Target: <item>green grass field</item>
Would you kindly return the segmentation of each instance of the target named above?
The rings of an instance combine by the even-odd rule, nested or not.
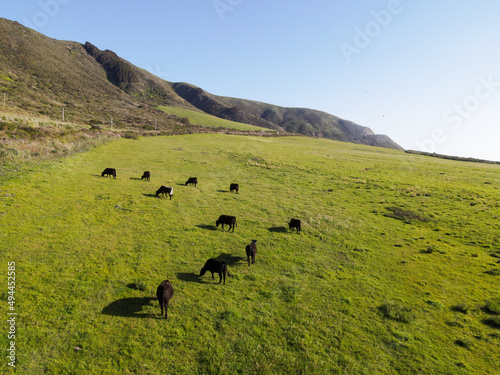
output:
[[[269,138],[209,134],[119,140],[41,167],[0,184],[0,257],[5,281],[1,301],[4,320],[1,348],[7,348],[8,262],[15,262],[16,370],[18,374],[443,374],[494,374],[500,360],[500,311],[499,166],[458,162],[406,154],[401,152],[339,142],[298,137]],[[201,278],[196,275],[210,256],[227,260],[231,277],[221,286],[207,274]],[[175,288],[167,320],[161,318],[155,295],[156,287],[167,277]],[[215,221],[220,214],[236,215],[239,224],[233,234],[215,227]],[[258,251],[255,265],[247,266],[244,245],[257,238]],[[157,198],[154,191],[163,183],[174,187],[174,199]],[[286,223],[293,217],[302,220],[302,234],[291,232]],[[99,176],[105,167],[117,168],[117,180]],[[5,353],[0,364],[1,373],[11,373]],[[151,183],[139,180],[144,170],[152,171]],[[198,187],[184,186],[186,179],[198,176]],[[232,181],[240,184],[239,195],[228,191]]]
[[[173,114],[182,117],[187,117],[193,125],[194,124],[209,127],[221,127],[231,129],[244,131],[271,132],[276,132],[270,129],[228,120],[219,118],[218,117],[201,112],[180,107],[168,106],[160,106],[159,109],[167,113]]]

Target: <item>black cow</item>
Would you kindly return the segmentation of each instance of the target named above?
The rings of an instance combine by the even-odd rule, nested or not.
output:
[[[170,200],[172,199],[173,193],[173,188],[168,186],[162,185],[156,192],[156,196],[158,196],[161,194],[163,194],[166,198],[167,194],[170,196]]]
[[[250,257],[251,259],[251,263],[254,264],[255,264],[255,257],[257,253],[257,249],[256,244],[257,240],[252,240],[250,244],[246,245],[246,251],[248,263],[249,267],[250,265]]]
[[[236,191],[237,194],[239,190],[239,185],[235,183],[231,183],[230,186],[230,192],[235,191]]]
[[[220,284],[223,278],[224,280],[224,284],[225,286],[226,275],[226,273],[228,277],[230,275],[227,268],[227,262],[223,261],[217,259],[211,258],[206,261],[205,266],[201,269],[199,277],[203,276],[207,271],[208,271],[212,273],[212,278],[214,281],[214,273],[218,273],[220,278],[219,283]]]
[[[173,288],[171,284],[168,280],[165,280],[158,286],[156,295],[160,305],[161,310],[161,314],[159,315],[163,315],[163,310],[165,307],[165,319],[167,319],[167,315],[168,311],[169,301],[172,297],[174,292]]]
[[[224,229],[224,224],[228,224],[229,226],[228,232],[229,231],[232,229],[233,233],[234,231],[235,226],[237,226],[236,219],[236,217],[232,216],[224,215],[220,215],[220,216],[216,222],[216,227],[218,227],[220,223],[221,225],[222,223],[222,229]]]
[[[187,186],[189,184],[193,185],[194,184],[195,188],[198,182],[197,177],[191,177],[186,181],[185,185]]]
[[[106,176],[111,177],[109,176],[113,176],[114,179],[116,179],[116,169],[112,168],[107,168],[102,172],[101,176],[103,177]]]
[[[141,180],[146,179],[144,180],[150,181],[150,173],[149,171],[145,171],[142,176],[141,179]]]
[[[289,223],[289,229],[297,228],[296,229],[298,234],[301,230],[301,221],[298,219],[294,219],[292,218]]]

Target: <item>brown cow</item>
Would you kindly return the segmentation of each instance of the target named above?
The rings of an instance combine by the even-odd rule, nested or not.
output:
[[[167,193],[170,197],[170,201],[172,199],[173,193],[173,188],[168,186],[162,185],[156,192],[156,196],[162,194],[165,196],[167,196]]]
[[[289,223],[289,229],[297,228],[296,229],[298,234],[301,230],[301,221],[298,219],[294,219],[292,218]]]
[[[229,226],[228,232],[229,231],[232,229],[233,233],[234,231],[235,226],[237,226],[236,219],[236,217],[227,215],[220,215],[220,216],[216,222],[216,227],[218,227],[220,223],[222,225],[222,229],[224,228],[224,224],[228,224]]]
[[[251,259],[251,263],[254,264],[255,264],[255,257],[257,253],[257,249],[256,244],[257,240],[252,240],[251,243],[246,246],[246,251],[248,264],[250,267],[250,257]]]
[[[105,168],[101,175],[102,177],[106,176],[110,177],[111,175],[115,180],[116,178],[116,169],[112,168]]]
[[[228,277],[229,276],[230,276],[229,272],[227,269],[227,262],[223,261],[217,259],[211,258],[206,261],[205,266],[201,269],[199,277],[200,276],[202,276],[208,271],[212,273],[212,278],[214,281],[214,273],[218,273],[220,278],[219,283],[220,284],[223,278],[224,280],[224,284],[225,286],[226,273]]]
[[[197,177],[191,177],[186,181],[185,185],[187,186],[189,184],[193,185],[194,184],[195,188],[198,182]]]
[[[236,183],[231,183],[230,186],[230,192],[235,191],[237,194],[239,190],[239,185]]]
[[[169,301],[172,297],[174,292],[173,288],[171,284],[168,280],[165,280],[158,286],[156,295],[160,305],[161,310],[161,314],[159,315],[163,315],[163,311],[165,307],[165,319],[167,319]]]

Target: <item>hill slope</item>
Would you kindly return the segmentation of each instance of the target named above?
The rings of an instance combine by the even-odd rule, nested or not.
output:
[[[177,106],[200,110],[220,118],[281,131],[397,149],[402,149],[388,137],[374,134],[370,129],[336,117],[327,113],[310,109],[286,108],[253,101],[212,95],[191,84],[167,82],[117,56],[114,52],[108,50],[102,51],[87,41],[84,45],[74,42],[54,40],[14,22],[0,18],[0,91],[5,93],[8,104],[32,114],[59,118],[63,107],[68,120],[81,123],[113,121],[124,126],[150,128],[156,123],[167,129],[175,126],[189,127],[174,116],[169,116],[154,108],[161,106]]]
[[[298,133],[310,136],[317,136],[337,140],[402,150],[401,147],[385,135],[377,135],[370,129],[321,111],[304,108],[288,108],[255,101],[226,97],[217,96],[210,94],[198,87],[185,83],[175,83],[171,85],[180,96],[198,108],[210,114],[226,119],[293,133]]]
[[[18,280],[16,292],[18,373],[23,374],[418,374],[497,375],[500,352],[500,264],[498,187],[500,183],[498,166],[436,159],[384,149],[305,137],[264,137],[194,134],[178,136],[123,139],[48,165],[0,185],[0,260],[7,272],[7,263],[14,261]],[[227,260],[230,275],[223,286],[208,275],[197,277],[203,264],[210,256]],[[168,320],[161,318],[155,295],[157,285],[168,278],[176,291],[170,303]],[[214,226],[219,214],[236,215],[238,225],[233,233]],[[258,251],[255,265],[247,266],[244,245],[257,238]],[[165,182],[174,188],[174,199],[155,197],[155,190]],[[303,220],[300,235],[288,229],[287,222],[294,217]],[[117,168],[117,179],[100,177],[100,172],[108,166]],[[198,176],[197,187],[184,184],[188,176]],[[241,184],[238,194],[228,192],[231,181]],[[151,182],[139,180],[144,169],[151,171]],[[0,335],[0,345],[8,348],[7,335]],[[7,360],[0,362],[0,373],[7,373]],[[7,309],[7,293],[2,293],[2,303]]]
[[[156,119],[158,125],[166,129],[180,125],[184,126],[177,117],[168,115],[154,108],[157,103],[167,102],[178,105],[187,104],[169,89],[168,84],[151,74],[137,68],[108,51],[99,54],[88,45],[84,46],[75,42],[54,40],[12,21],[0,19],[0,92],[4,92],[7,106],[11,109],[18,109],[33,116],[46,116],[53,119],[60,119],[63,107],[65,111],[65,120],[78,123],[110,123],[112,119],[115,126],[128,127],[153,127]],[[130,78],[132,85],[124,85],[116,79]],[[130,77],[122,72],[126,70],[130,72]]]

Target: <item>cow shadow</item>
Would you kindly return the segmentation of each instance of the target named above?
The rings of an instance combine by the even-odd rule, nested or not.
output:
[[[143,193],[143,196],[153,198],[162,199],[166,198],[164,199],[170,200],[168,196],[167,197],[161,196],[163,195],[159,195],[148,193],[150,194]]]
[[[117,179],[112,177],[114,176],[103,176],[100,174],[90,174],[90,176],[99,178],[108,179]]]
[[[282,226],[278,226],[280,227],[272,227],[268,228],[268,231],[276,233],[286,233],[288,231],[286,227]]]
[[[103,314],[108,315],[122,317],[146,318],[153,317],[155,314],[147,313],[143,312],[143,307],[151,305],[151,303],[157,299],[153,297],[131,297],[129,298],[123,298],[115,301],[104,307],[102,311]]]
[[[221,189],[217,190],[217,192],[222,193],[228,193],[231,191],[227,190],[219,190]]]
[[[214,231],[218,229],[217,228],[216,226],[211,224],[209,225],[203,224],[199,224],[201,225],[196,225],[196,227],[203,229],[210,230]]]
[[[195,273],[191,272],[192,273],[186,273],[188,272],[184,273],[176,273],[177,280],[178,279],[182,281],[191,282],[203,283],[202,282],[199,277],[200,276]]]
[[[194,282],[200,284],[212,284],[213,282],[212,277],[208,278],[210,279],[204,278],[198,274],[194,273],[176,273],[177,278],[180,280],[188,282]],[[203,266],[200,266],[200,270],[201,268]],[[208,274],[210,275],[210,271]]]
[[[128,179],[133,180],[143,180],[141,178],[131,177]]]
[[[234,256],[231,254],[225,253],[221,253],[220,255],[215,258],[226,262],[228,266],[232,266],[238,262],[244,260],[246,260],[246,258],[239,256]]]
[[[500,329],[500,327],[495,319],[491,318],[486,318],[488,319],[483,319],[481,322],[486,325],[492,328]]]

